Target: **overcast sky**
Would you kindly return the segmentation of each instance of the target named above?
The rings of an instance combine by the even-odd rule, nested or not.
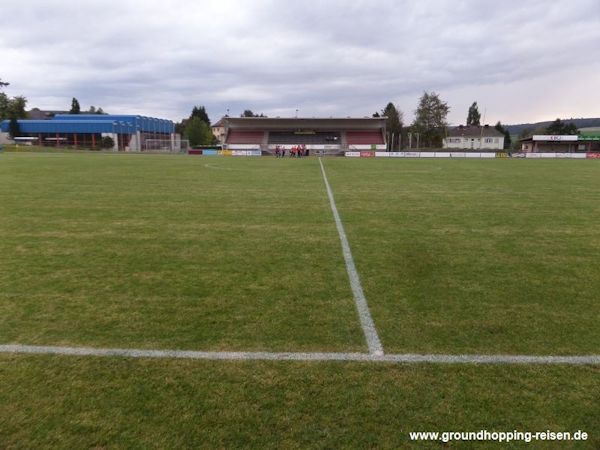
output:
[[[30,107],[45,109],[69,109],[72,97],[78,98],[82,107],[100,106],[110,113],[135,113],[179,120],[189,114],[193,105],[205,105],[213,122],[228,111],[238,116],[244,108],[272,116],[313,116],[367,116],[393,101],[410,122],[422,91],[435,91],[452,107],[448,118],[452,124],[464,123],[469,105],[477,100],[486,122],[520,123],[566,117],[600,117],[600,0],[355,0],[137,1],[3,0],[0,9],[0,78],[11,83],[5,92],[28,97]]]

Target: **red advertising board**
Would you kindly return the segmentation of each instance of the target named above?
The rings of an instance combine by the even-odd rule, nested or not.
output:
[[[600,153],[596,152],[589,152],[586,154],[586,158],[591,159],[600,159]]]
[[[361,158],[366,157],[374,157],[375,155],[375,153],[370,151],[362,151],[361,150],[360,155]]]

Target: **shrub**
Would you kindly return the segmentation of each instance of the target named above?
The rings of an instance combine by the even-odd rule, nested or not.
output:
[[[115,143],[113,138],[109,136],[105,136],[103,137],[102,137],[100,145],[102,149],[110,149],[114,148]]]

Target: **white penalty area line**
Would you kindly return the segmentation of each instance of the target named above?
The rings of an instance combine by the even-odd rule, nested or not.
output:
[[[354,362],[405,363],[478,364],[490,364],[579,365],[600,365],[600,355],[574,356],[497,355],[454,355],[432,354],[395,354],[377,355],[370,353],[314,352],[245,352],[213,351],[157,350],[83,347],[41,346],[14,344],[0,345],[0,354],[34,354],[80,356],[146,358],[165,359],[214,360],[237,361],[307,361],[324,362],[331,361]]]
[[[333,193],[328,181],[321,158],[319,156],[319,163],[329,199],[331,208],[339,236],[349,279],[355,302],[360,321],[367,343],[370,354],[378,356],[383,355],[383,347],[380,340],[365,297],[360,280],[353,258],[346,234],[334,200]]]

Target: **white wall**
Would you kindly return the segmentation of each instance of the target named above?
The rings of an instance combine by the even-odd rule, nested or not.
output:
[[[0,144],[9,144],[14,142],[10,139],[9,133],[0,132]]]
[[[385,150],[387,145],[383,144],[350,144],[349,143],[348,148],[350,151],[355,150]]]
[[[338,144],[307,144],[303,147],[310,150],[334,150],[339,149],[342,147]],[[268,147],[269,150],[275,150],[278,146],[280,149],[284,149],[288,150],[298,146],[298,144],[269,144]],[[244,148],[254,145],[256,146],[256,144],[249,144],[244,146]],[[235,144],[230,144],[229,148],[234,148]]]
[[[443,148],[449,149],[472,150],[486,149],[495,150],[502,150],[504,147],[504,137],[495,137],[483,138],[483,142],[481,142],[480,138],[460,137],[448,137],[443,140]]]

